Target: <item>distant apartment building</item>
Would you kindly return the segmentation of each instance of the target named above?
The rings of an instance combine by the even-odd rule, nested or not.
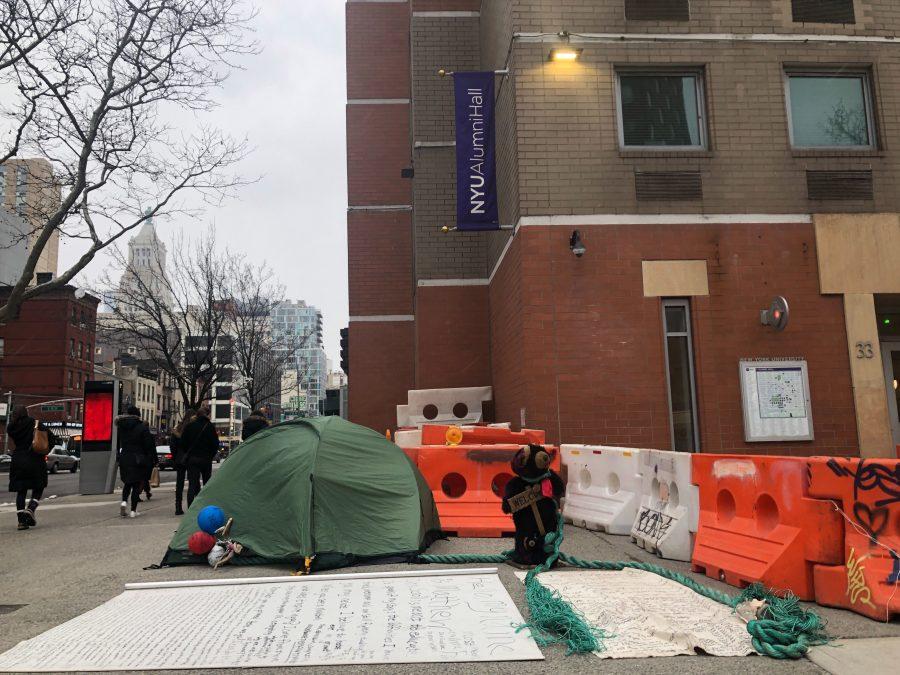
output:
[[[293,361],[293,367],[285,366],[282,382],[282,418],[295,416],[310,417],[319,416],[320,405],[325,399],[327,372],[327,358],[324,350],[322,313],[316,308],[302,301],[286,301],[277,305],[271,312],[271,327],[276,343],[287,336],[299,341]]]
[[[167,306],[171,306],[172,298],[170,290],[165,282],[166,276],[167,249],[164,243],[158,236],[152,216],[145,221],[136,235],[129,240],[128,247],[128,263],[121,280],[121,285],[136,290],[149,292]]]
[[[350,419],[380,430],[394,423],[394,409],[410,389],[492,385],[497,420],[546,429],[550,439],[689,451],[896,456],[900,446],[897,381],[900,377],[900,145],[900,3],[866,0],[734,2],[598,0],[424,0],[373,2],[349,0],[346,5],[349,300],[352,379],[350,386]],[[441,232],[456,225],[457,171],[453,73],[495,71],[492,105],[495,117],[496,192],[501,229],[485,232]],[[787,299],[789,323],[781,332],[760,320],[777,295]],[[783,433],[763,437],[751,428],[750,416]],[[784,374],[789,390],[772,380]]]
[[[49,215],[55,212],[60,203],[60,188],[54,177],[50,163],[44,159],[23,159],[13,158],[0,165],[0,210],[5,210],[15,217],[0,214],[0,234],[4,239],[4,244],[14,243],[15,253],[0,253],[0,283],[13,283],[21,274],[25,260]],[[54,231],[44,248],[35,269],[35,275],[44,274],[57,275],[58,265],[59,233]]]

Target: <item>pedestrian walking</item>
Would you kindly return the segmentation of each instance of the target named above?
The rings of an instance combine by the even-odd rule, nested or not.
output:
[[[147,424],[140,418],[139,411],[134,405],[127,409],[126,414],[116,419],[118,431],[118,460],[121,479],[124,485],[120,507],[120,515],[133,518],[138,516],[137,508],[143,483],[148,477],[148,467],[152,468],[154,456],[156,455],[155,442]]]
[[[268,427],[269,426],[268,421],[263,411],[259,410],[255,410],[244,420],[241,435],[242,441],[245,441],[254,434]]]
[[[204,486],[210,479],[212,470],[212,463],[219,448],[219,440],[213,424],[210,419],[211,409],[207,402],[200,406],[196,417],[185,428],[182,435],[181,441],[186,450],[186,463],[188,483],[187,503],[189,507],[201,488],[201,481]]]
[[[170,447],[176,472],[175,501],[175,515],[184,515],[183,506],[183,499],[187,464],[186,459],[188,449],[184,445],[182,437],[185,429],[194,419],[197,415],[197,411],[190,409],[186,409],[183,419],[179,423],[172,432],[170,436]]]
[[[35,430],[47,433],[48,450],[56,443],[56,439],[43,424],[28,415],[27,408],[23,405],[16,405],[13,409],[6,432],[14,444],[11,455],[9,491],[16,493],[16,502],[18,525],[18,530],[26,530],[37,525],[35,514],[48,481],[48,471],[46,463],[46,453],[38,453],[34,447]],[[32,497],[27,501],[29,491]]]

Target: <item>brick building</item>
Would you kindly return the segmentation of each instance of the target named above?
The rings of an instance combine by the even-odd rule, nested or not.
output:
[[[351,2],[347,2],[348,142],[351,419],[376,428],[388,427],[407,389],[493,385],[497,419],[546,429],[553,440],[706,451],[894,455],[900,444],[896,381],[900,372],[900,111],[900,4],[878,1],[720,3],[706,0],[640,3],[629,0],[413,0],[409,2]],[[438,77],[437,71],[506,70],[496,78],[497,180],[502,232],[441,234],[441,226],[455,224],[455,156],[452,77]],[[739,362],[754,359],[799,359],[807,366],[813,440],[747,441]],[[776,295],[789,300],[791,321],[782,333],[760,323],[760,313]],[[553,49],[569,51],[570,61],[553,60]],[[575,230],[586,252],[572,255]]]
[[[65,286],[24,302],[18,318],[0,326],[0,390],[6,402],[6,392],[12,392],[13,406],[20,403],[30,407],[31,414],[46,422],[59,423],[80,423],[84,383],[93,378],[93,363],[98,299],[86,294],[76,298],[76,288]],[[0,287],[0,303],[4,302],[10,291],[10,287]],[[55,401],[53,411],[41,410],[40,404]]]

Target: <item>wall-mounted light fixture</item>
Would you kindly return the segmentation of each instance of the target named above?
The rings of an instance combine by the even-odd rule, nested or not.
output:
[[[549,60],[553,62],[572,62],[579,59],[583,50],[579,48],[575,48],[568,46],[550,48],[549,56]]]
[[[581,238],[579,230],[574,230],[571,235],[569,244],[572,252],[578,259],[586,253],[586,248]]]

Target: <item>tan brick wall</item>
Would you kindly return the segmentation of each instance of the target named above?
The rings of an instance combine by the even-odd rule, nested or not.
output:
[[[486,240],[489,234],[480,232],[458,232],[442,233],[440,227],[456,225],[456,171],[454,147],[418,148],[415,153],[416,175],[414,185],[415,266],[417,279],[487,278]]]
[[[548,63],[549,44],[516,42],[513,53],[517,108],[517,130],[521,215],[610,213],[723,212],[855,212],[900,210],[900,193],[895,189],[900,173],[898,157],[889,150],[900,140],[900,50],[896,45],[861,44],[683,43],[585,44],[581,60],[573,64]],[[861,152],[793,151],[789,142],[783,78],[784,65],[854,64],[873,67],[876,114],[882,150]],[[670,65],[704,66],[710,143],[709,152],[690,153],[619,150],[615,74],[616,65]],[[806,198],[806,169],[872,169],[876,188],[874,201],[812,202]],[[636,201],[633,171],[700,170],[703,180],[703,201]]]
[[[741,33],[798,33],[893,36],[900,28],[900,4],[892,0],[855,0],[856,25],[793,23],[790,0],[690,0],[691,18],[689,22],[667,22],[625,21],[624,0],[507,0],[513,7],[516,32],[557,32],[563,28],[572,33],[658,33],[662,32],[677,33],[695,32],[716,33],[726,32]],[[507,3],[502,0],[488,0],[482,4]]]

